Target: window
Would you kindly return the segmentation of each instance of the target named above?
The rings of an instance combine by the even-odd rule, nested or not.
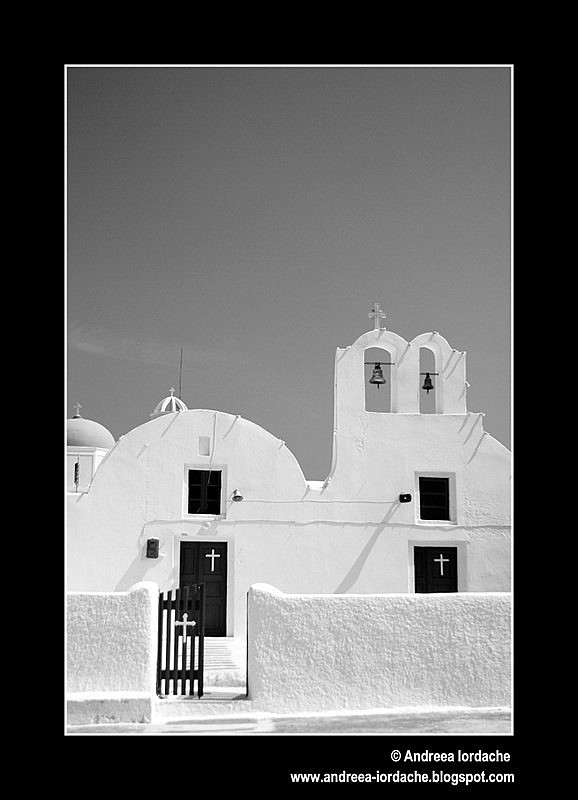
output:
[[[195,514],[218,515],[221,513],[221,471],[209,470],[188,470],[188,499],[187,508],[189,514]]]
[[[67,491],[70,493],[87,492],[89,488],[95,470],[93,456],[93,454],[67,453]]]
[[[449,478],[445,477],[419,477],[420,518],[423,520],[450,520],[449,483]]]

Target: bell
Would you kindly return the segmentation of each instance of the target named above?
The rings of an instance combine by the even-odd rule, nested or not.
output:
[[[424,383],[422,387],[426,392],[427,393],[434,388],[429,373],[426,373],[425,376]]]
[[[382,370],[381,365],[378,361],[374,367],[372,376],[368,383],[377,385],[378,390],[381,384],[385,384],[386,382]]]

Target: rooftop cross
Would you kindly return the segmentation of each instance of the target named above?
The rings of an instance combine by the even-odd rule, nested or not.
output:
[[[80,409],[83,407],[80,405],[81,404],[77,402],[73,407],[75,411],[74,418],[77,418],[81,416],[80,413]]]
[[[374,307],[372,311],[368,315],[369,318],[374,318],[374,329],[377,330],[381,328],[380,322],[380,318],[386,319],[386,313],[380,310],[380,303],[374,303]]]
[[[175,391],[174,387],[171,387],[170,390],[171,397],[174,396]]]

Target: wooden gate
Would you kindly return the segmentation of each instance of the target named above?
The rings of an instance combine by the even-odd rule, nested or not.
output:
[[[187,585],[178,589],[159,594],[158,625],[157,694],[162,697],[172,695],[195,695],[195,680],[197,687],[196,696],[202,697],[203,691],[204,634],[205,626],[205,587],[203,583]]]

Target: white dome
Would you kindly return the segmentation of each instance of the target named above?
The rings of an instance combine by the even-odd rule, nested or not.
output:
[[[67,446],[84,447],[96,447],[109,449],[113,447],[115,443],[114,437],[109,430],[99,423],[95,421],[82,418],[79,411],[80,405],[77,403],[76,412],[73,418],[67,420]]]
[[[175,412],[187,411],[189,409],[182,400],[174,395],[174,388],[171,387],[170,394],[157,404],[154,411],[150,416],[153,417]]]

